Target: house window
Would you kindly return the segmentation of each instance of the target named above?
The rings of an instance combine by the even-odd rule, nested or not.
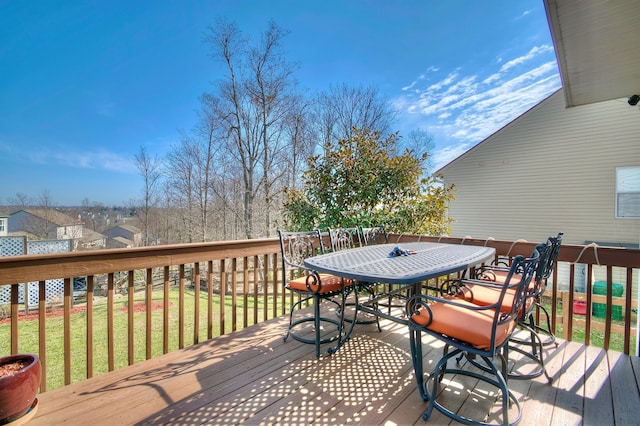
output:
[[[0,219],[0,232],[4,232],[5,230],[5,221],[4,219]]]
[[[634,166],[630,167],[616,167],[616,218],[640,218],[640,166]]]

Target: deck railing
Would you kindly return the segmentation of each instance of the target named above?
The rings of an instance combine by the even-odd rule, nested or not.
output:
[[[543,300],[547,305],[551,318],[551,329],[558,336],[570,341],[577,341],[586,345],[593,344],[594,334],[598,333],[597,339],[603,349],[609,349],[615,339],[621,343],[616,349],[627,354],[638,354],[640,351],[637,336],[638,283],[640,276],[640,249],[599,246],[595,244],[585,245],[562,244],[558,258],[558,265],[554,269],[550,288],[546,290]],[[437,241],[457,244],[480,245],[494,247],[498,256],[530,255],[536,243],[523,241],[506,241],[465,238],[444,238],[408,235],[402,235],[397,241]],[[604,288],[598,288],[600,294],[595,294],[594,279],[596,268],[603,277],[599,284],[604,284]],[[578,291],[576,284],[579,268],[584,272],[584,288]],[[622,295],[615,295],[614,288],[621,291]],[[540,322],[540,309],[535,313]]]
[[[40,357],[43,369],[41,391],[67,384],[206,340],[270,318],[286,314],[294,300],[291,294],[282,290],[281,278],[278,273],[280,248],[277,238],[260,239],[39,255],[0,257],[0,285],[11,285],[11,299],[5,319],[0,319],[0,355],[35,351]],[[561,290],[562,280],[556,267],[548,299],[553,331],[567,340],[584,339],[584,344],[592,344],[592,330],[602,329],[602,347],[609,349],[612,334],[622,334],[622,352],[636,352],[637,278],[640,265],[640,250],[573,245],[562,245],[559,260],[572,271],[579,263],[589,271],[598,266],[606,268],[606,294],[593,295],[589,273],[586,294],[575,293],[573,273],[566,284],[568,290]],[[416,240],[492,246],[501,255],[530,254],[535,243],[463,238],[442,238],[411,235],[390,235],[390,241],[399,243]],[[18,287],[28,282],[38,282],[40,303],[33,307],[36,326],[28,328],[23,320],[25,305],[20,301]],[[61,318],[52,314],[50,304],[46,303],[46,280],[64,278],[64,292],[59,310]],[[622,301],[613,299],[613,268],[625,270],[624,296]],[[74,278],[85,277],[86,285],[79,315],[74,308],[78,295],[73,289]],[[605,305],[604,320],[591,314],[591,305],[598,303]],[[583,301],[588,308],[582,317],[573,310]],[[53,338],[54,331],[62,335],[61,342]],[[621,319],[612,319],[612,313],[621,314]],[[54,357],[54,353],[63,354],[58,362]],[[58,383],[47,379],[59,376]]]

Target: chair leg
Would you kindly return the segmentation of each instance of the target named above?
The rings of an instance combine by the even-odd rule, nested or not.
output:
[[[291,333],[292,327],[294,326],[293,317],[295,311],[298,306],[309,298],[305,298],[298,301],[293,304],[290,310],[289,317],[289,325],[287,329],[287,331],[284,337],[283,336],[283,341],[286,342]]]
[[[321,332],[320,323],[321,319],[320,314],[320,301],[318,297],[314,297],[314,312],[315,338],[316,354],[316,358],[320,358],[320,352]]]
[[[557,349],[558,343],[555,336],[551,331],[551,325],[550,316],[546,308],[539,303],[535,303],[542,311],[545,316],[547,327],[545,328],[541,327],[539,324],[535,324],[535,328],[537,332],[545,334],[548,338],[542,343],[543,346],[547,346],[553,344],[554,344]]]
[[[519,325],[523,330],[529,332],[530,337],[529,341],[518,340],[512,339],[509,344],[508,348],[525,356],[525,357],[538,364],[538,367],[532,372],[527,374],[509,373],[509,379],[526,380],[538,377],[544,374],[549,384],[551,384],[553,379],[547,372],[544,360],[543,344],[539,335],[536,331],[535,324],[533,327],[525,323]]]
[[[321,316],[321,302],[325,298],[315,295],[301,299],[294,303],[291,309],[288,329],[283,339],[286,342],[289,337],[306,344],[313,344],[315,348],[316,357],[320,357],[320,345],[341,339],[342,327],[342,322],[337,319]],[[309,315],[295,320],[294,315],[300,305],[307,301],[312,301],[313,305],[313,316]],[[297,332],[296,327],[311,323],[313,330]],[[328,334],[322,337],[322,325],[330,327],[327,328]],[[339,306],[338,302],[332,299],[326,299],[330,302],[334,303]],[[331,333],[331,327],[336,327],[336,333]]]
[[[425,386],[423,364],[423,357],[421,337],[421,331],[410,328],[409,332],[411,356],[414,369],[414,373],[416,380],[419,393],[422,399],[426,402],[428,393],[425,390]]]
[[[431,390],[426,392],[426,398],[428,405],[422,417],[425,421],[429,419],[432,413],[434,408],[446,416],[461,423],[480,425],[495,425],[480,420],[464,417],[450,410],[437,401],[440,384],[445,375],[462,375],[471,377],[480,380],[493,386],[499,389],[501,393],[502,417],[503,422],[500,424],[509,425],[515,425],[520,421],[522,412],[520,404],[514,394],[508,390],[507,381],[505,374],[507,366],[506,358],[500,354],[502,364],[499,369],[488,356],[478,356],[484,361],[483,370],[491,373],[491,376],[479,373],[473,371],[447,367],[448,361],[463,352],[460,348],[447,353],[443,356],[427,379],[427,382],[431,380]],[[509,407],[514,405],[517,407],[517,414],[515,419],[509,423]]]
[[[346,322],[351,323],[355,322],[357,324],[373,324],[375,323],[379,332],[382,331],[379,320],[379,316],[376,316],[372,319],[357,319],[357,311],[353,319],[344,317],[341,319]],[[368,283],[360,283],[359,286],[363,288],[371,297],[375,297],[374,291],[371,285]],[[342,309],[339,305],[337,310],[336,308],[336,314],[338,317],[342,317]],[[356,292],[360,290],[354,286],[349,292],[353,291],[353,294],[357,296]],[[343,303],[342,306],[353,306],[353,303]],[[375,307],[377,310],[377,303]]]

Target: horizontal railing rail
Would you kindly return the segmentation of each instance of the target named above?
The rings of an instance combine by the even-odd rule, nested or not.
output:
[[[294,300],[290,292],[283,291],[279,267],[280,246],[277,238],[259,239],[38,255],[0,257],[0,286],[9,285],[11,289],[8,311],[0,321],[0,355],[28,352],[38,353],[43,368],[41,392],[128,365],[287,313]],[[623,335],[622,351],[629,355],[635,336],[637,304],[637,277],[640,266],[640,250],[563,244],[558,258],[571,272],[579,264],[589,270],[587,290],[584,294],[576,293],[572,272],[564,291],[559,289],[558,267],[554,272],[553,287],[546,293],[554,332],[568,340],[581,340],[586,344],[592,344],[592,332],[603,332],[602,346],[608,350],[613,335]],[[391,234],[389,242],[398,243],[421,240],[494,247],[498,256],[529,255],[536,244],[527,242]],[[590,271],[596,267],[607,268],[606,294],[593,294]],[[47,280],[64,280],[64,290],[57,310],[47,298]],[[19,288],[29,282],[37,284],[39,302],[31,307],[20,300]],[[622,268],[626,275],[623,300],[613,299],[613,268]],[[605,306],[604,319],[591,314],[591,306]],[[574,312],[574,301],[589,306],[584,315]],[[80,292],[74,291],[74,281],[82,277],[87,287]],[[31,309],[36,319],[29,322],[25,318]],[[620,313],[621,319],[612,318],[613,313]]]

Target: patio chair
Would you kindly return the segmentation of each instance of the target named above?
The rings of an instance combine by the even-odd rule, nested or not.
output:
[[[359,227],[350,227],[346,228],[329,228],[328,232],[329,236],[331,249],[333,252],[360,247],[364,245],[362,236]],[[356,319],[356,324],[376,324],[380,332],[381,330],[378,317],[374,316],[373,318],[360,318]],[[359,283],[359,287],[370,295],[374,295],[373,289],[371,287],[371,283]],[[345,303],[345,307],[353,307],[355,303],[350,302]],[[352,322],[354,318],[344,317],[344,320],[348,322]],[[346,290],[348,294],[355,287],[353,286]],[[342,311],[340,310],[336,311],[336,315],[342,315]]]
[[[470,424],[489,424],[485,420],[466,417],[445,406],[444,402],[437,400],[447,393],[439,394],[440,384],[453,384],[455,392],[460,392],[459,376],[469,376],[500,390],[503,424],[515,424],[521,419],[521,407],[515,395],[508,390],[507,379],[509,339],[516,327],[517,317],[525,304],[529,285],[539,264],[540,254],[537,247],[532,256],[527,259],[522,256],[515,257],[498,298],[493,304],[484,306],[477,305],[463,299],[438,297],[430,295],[413,295],[406,304],[410,336],[411,356],[420,397],[429,403],[423,415],[424,420],[428,420],[434,408],[446,416],[459,422]],[[442,358],[437,362],[432,372],[426,378],[424,372],[421,337],[423,333],[442,341],[445,345]],[[448,360],[468,353],[467,360],[474,359],[474,365],[482,365],[483,369],[479,371],[474,368],[463,368],[458,365],[448,366]],[[509,423],[509,412],[510,404],[515,404],[517,413],[513,421]],[[494,286],[494,284],[478,281],[476,285]],[[506,297],[509,289],[513,292],[513,297]],[[500,368],[495,362],[500,360]],[[444,382],[446,376],[450,382]]]
[[[517,319],[519,327],[525,331],[529,338],[525,339],[515,335],[511,339],[511,349],[525,356],[538,364],[538,368],[526,374],[515,372],[510,373],[510,378],[517,379],[529,379],[545,375],[550,384],[552,380],[545,369],[543,347],[550,344],[556,344],[555,337],[550,328],[551,323],[548,312],[541,303],[541,297],[546,288],[548,279],[551,275],[556,263],[563,234],[559,233],[556,237],[548,237],[545,249],[541,251],[541,258],[536,274],[529,287],[525,306]],[[455,286],[464,285],[463,289],[457,288],[458,295],[464,293],[463,297],[474,304],[487,305],[494,303],[499,294],[500,288],[504,283],[509,270],[502,265],[493,265],[476,269],[475,278],[494,283],[495,287],[484,286],[475,288],[471,282],[458,282]],[[537,306],[546,317],[546,329],[536,323],[534,311]],[[544,333],[548,337],[544,342],[539,333]],[[450,285],[449,282],[442,285]],[[513,291],[509,290],[508,295]]]
[[[352,248],[361,247],[363,244],[359,228],[355,227],[349,228],[329,228],[329,237],[331,249],[333,252]]]
[[[320,357],[320,346],[338,339],[341,335],[343,328],[343,318],[336,319],[321,315],[321,302],[328,301],[336,305],[336,311],[340,311],[346,297],[345,288],[352,286],[352,281],[328,274],[320,273],[305,267],[303,263],[305,258],[324,253],[324,247],[321,234],[318,230],[307,232],[289,232],[278,230],[280,240],[282,264],[282,275],[284,288],[301,297],[291,306],[289,324],[284,341],[290,336],[301,343],[314,344],[316,348],[316,357]],[[313,303],[313,315],[294,319],[294,315],[300,306],[308,301]],[[307,327],[303,326],[311,322],[313,326],[312,338]],[[335,300],[340,297],[340,301]]]
[[[388,235],[382,226],[376,227],[360,227],[365,245],[380,244],[389,244]],[[387,307],[389,316],[391,313],[391,308],[397,308],[402,309],[405,305],[407,298],[410,294],[410,288],[407,288],[404,292],[390,294],[387,301],[382,302],[378,302],[378,306]],[[379,285],[387,286],[390,293],[393,289],[393,284],[384,284],[380,283]]]
[[[359,227],[363,245],[384,244],[388,244],[388,235],[382,225],[377,227]]]

